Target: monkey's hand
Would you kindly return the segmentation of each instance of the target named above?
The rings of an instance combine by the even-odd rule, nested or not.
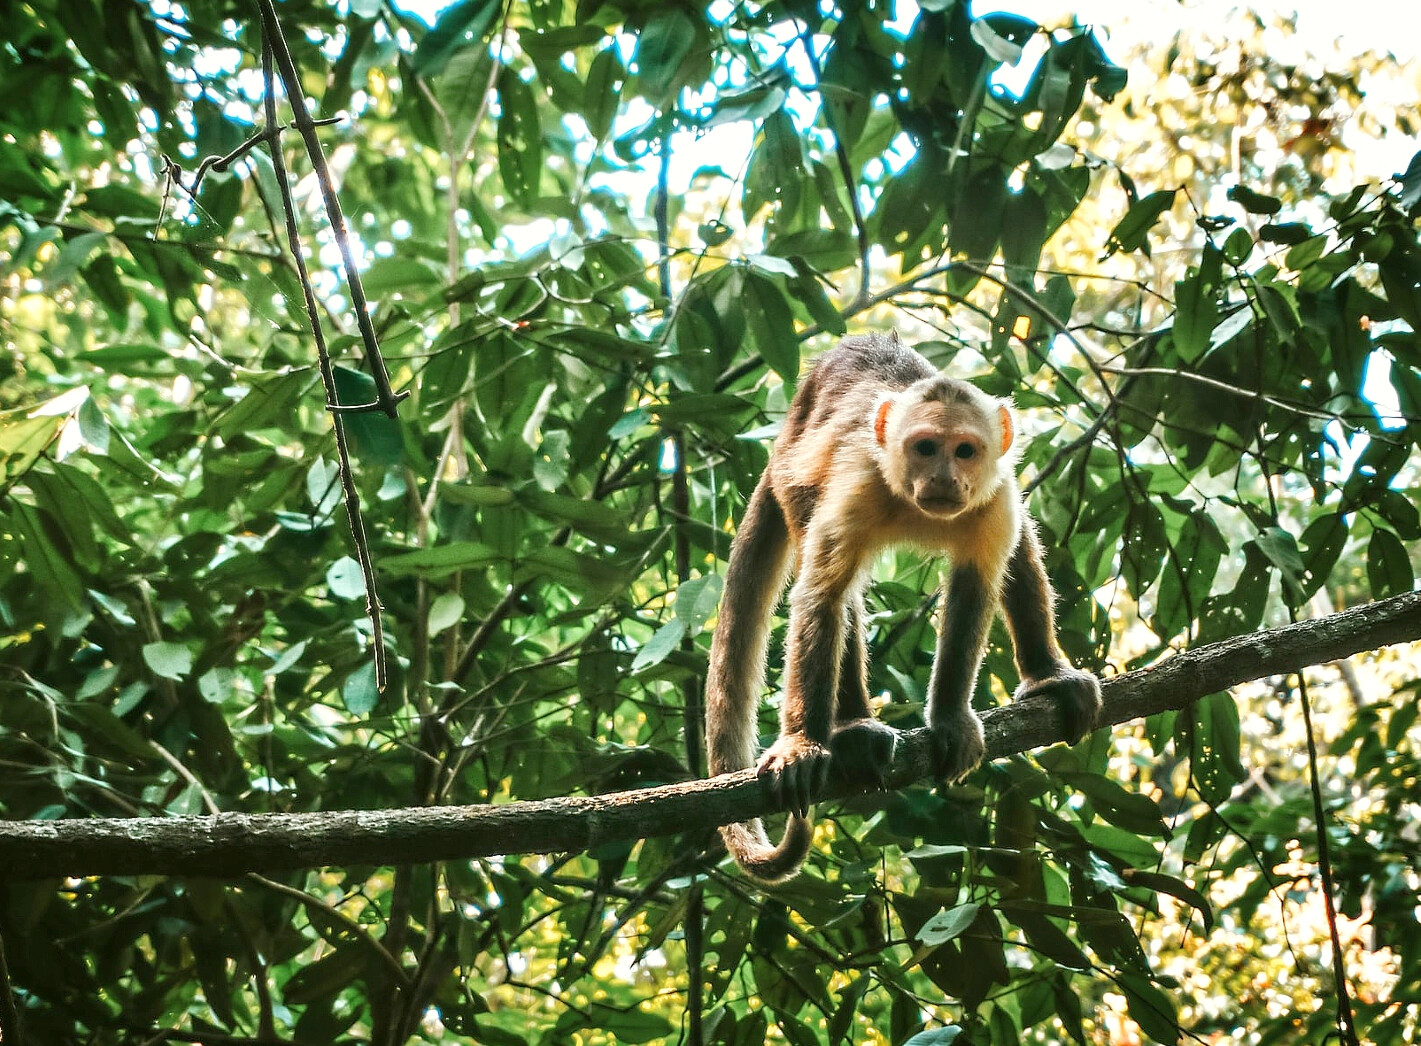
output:
[[[964,707],[952,718],[930,724],[935,742],[936,771],[938,775],[949,782],[955,782],[964,778],[983,761],[985,753],[985,738],[981,718],[969,707]]]
[[[898,731],[872,717],[851,720],[836,728],[831,738],[832,762],[835,772],[853,784],[884,789],[886,773],[891,763],[898,740]]]
[[[757,769],[757,776],[767,781],[772,794],[787,807],[788,811],[806,817],[813,797],[826,784],[831,758],[830,749],[800,734],[784,734],[763,755]]]
[[[1014,701],[1040,696],[1050,698],[1060,704],[1069,742],[1075,744],[1099,725],[1102,709],[1102,702],[1099,683],[1095,676],[1063,664],[1052,676],[1043,679],[1023,681],[1014,694]]]

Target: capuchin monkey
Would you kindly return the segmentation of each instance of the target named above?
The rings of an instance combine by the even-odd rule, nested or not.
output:
[[[801,383],[731,548],[707,677],[706,724],[710,771],[717,775],[757,765],[757,709],[763,687],[770,619],[793,561],[780,737],[758,760],[757,773],[790,811],[784,838],[774,847],[759,819],[721,827],[727,848],[748,875],[767,885],[795,876],[810,849],[810,798],[826,783],[830,762],[854,779],[881,780],[893,756],[898,732],[874,718],[869,703],[863,597],[867,566],[883,548],[905,544],[948,555],[951,565],[926,709],[941,777],[958,781],[979,765],[986,751],[982,723],[969,704],[994,613],[1001,606],[1011,633],[1021,682],[1014,698],[1048,693],[1063,705],[1070,736],[1077,740],[1096,726],[1102,705],[1096,678],[1071,666],[1055,639],[1053,598],[1037,537],[1023,507],[1015,476],[1012,419],[1008,406],[964,382],[944,376],[894,334],[849,337],[819,359]]]

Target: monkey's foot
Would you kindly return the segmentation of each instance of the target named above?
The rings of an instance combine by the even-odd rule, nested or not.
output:
[[[1023,681],[1014,694],[1014,700],[1043,696],[1058,702],[1061,707],[1068,741],[1073,744],[1098,727],[1101,718],[1102,702],[1099,683],[1095,676],[1069,666],[1061,666],[1054,675],[1043,679]]]
[[[832,761],[835,771],[853,784],[884,789],[886,773],[891,763],[898,740],[898,731],[873,718],[861,718],[844,723],[836,728],[831,738]]]
[[[950,783],[962,780],[983,761],[986,748],[982,721],[976,713],[969,708],[963,710],[963,714],[949,721],[931,724],[935,741],[936,773]]]
[[[815,794],[822,789],[827,781],[831,757],[829,748],[809,739],[802,734],[787,734],[781,736],[763,755],[757,768],[757,776],[767,781],[772,794],[792,812],[805,817]]]

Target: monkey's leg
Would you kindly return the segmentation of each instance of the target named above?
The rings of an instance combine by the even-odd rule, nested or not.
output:
[[[835,559],[836,542],[820,540],[802,549],[798,576],[791,592],[785,659],[785,693],[781,714],[781,734],[765,752],[758,767],[759,775],[767,778],[773,792],[793,811],[806,816],[813,794],[826,783],[830,761],[830,744],[839,685],[839,670],[845,646],[843,628],[845,609],[854,570]]]
[[[867,651],[864,619],[865,613],[862,591],[858,590],[850,598],[846,606],[844,650],[840,668],[836,720],[831,742],[832,759],[835,771],[853,782],[882,788],[885,774],[891,762],[898,739],[898,732],[875,718],[869,705]]]
[[[758,750],[757,710],[762,693],[771,614],[787,575],[790,540],[786,520],[768,482],[762,480],[753,494],[733,544],[725,580],[725,590],[712,643],[706,685],[706,741],[712,776],[754,766]]]
[[[1014,695],[1015,700],[1044,694],[1057,701],[1062,709],[1067,737],[1074,743],[1097,726],[1102,708],[1099,684],[1093,675],[1074,668],[1060,648],[1055,636],[1054,597],[1044,566],[1039,540],[1029,520],[1023,520],[1021,536],[1010,560],[1002,597],[1004,614],[1013,639],[1015,660],[1022,680]]]
[[[992,594],[976,564],[955,566],[945,584],[944,600],[945,608],[928,695],[926,718],[936,740],[939,773],[949,781],[960,780],[980,763],[985,753],[985,741],[981,720],[971,706],[971,697],[983,657],[993,606]]]

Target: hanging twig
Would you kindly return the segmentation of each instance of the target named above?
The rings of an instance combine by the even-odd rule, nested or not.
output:
[[[690,889],[683,925],[687,966],[686,1046],[703,1046],[704,920],[703,888],[698,881]],[[672,446],[675,457],[672,475],[672,506],[676,519],[674,526],[674,559],[678,587],[690,580],[690,549],[686,521],[691,517],[685,433],[678,429],[672,433]],[[669,240],[669,174],[674,115],[668,114],[661,135],[657,191],[654,206],[658,245],[660,292],[669,303],[672,295]],[[688,769],[694,779],[703,775],[702,745],[703,701],[700,680],[688,675],[682,686],[684,737]],[[682,652],[691,652],[694,641],[688,633],[680,640]]]
[[[380,408],[393,417],[400,397],[392,394],[368,315],[355,270],[343,219],[336,204],[333,210],[334,189],[314,134],[314,125],[304,106],[292,65],[286,92],[307,142],[314,166],[319,158],[320,180],[335,234],[342,251],[357,316],[380,397],[376,404],[344,406],[339,403],[333,367],[303,250],[289,179],[280,143],[281,126],[276,118],[274,62],[284,53],[288,67],[291,62],[270,0],[258,0],[262,11],[263,33],[262,61],[265,93],[265,131],[276,180],[281,194],[288,241],[302,289],[328,408],[332,416],[343,497],[357,561],[362,573],[366,595],[366,611],[372,627],[373,660],[377,690],[383,691],[387,682],[387,669],[375,574],[351,463],[343,413]]]

